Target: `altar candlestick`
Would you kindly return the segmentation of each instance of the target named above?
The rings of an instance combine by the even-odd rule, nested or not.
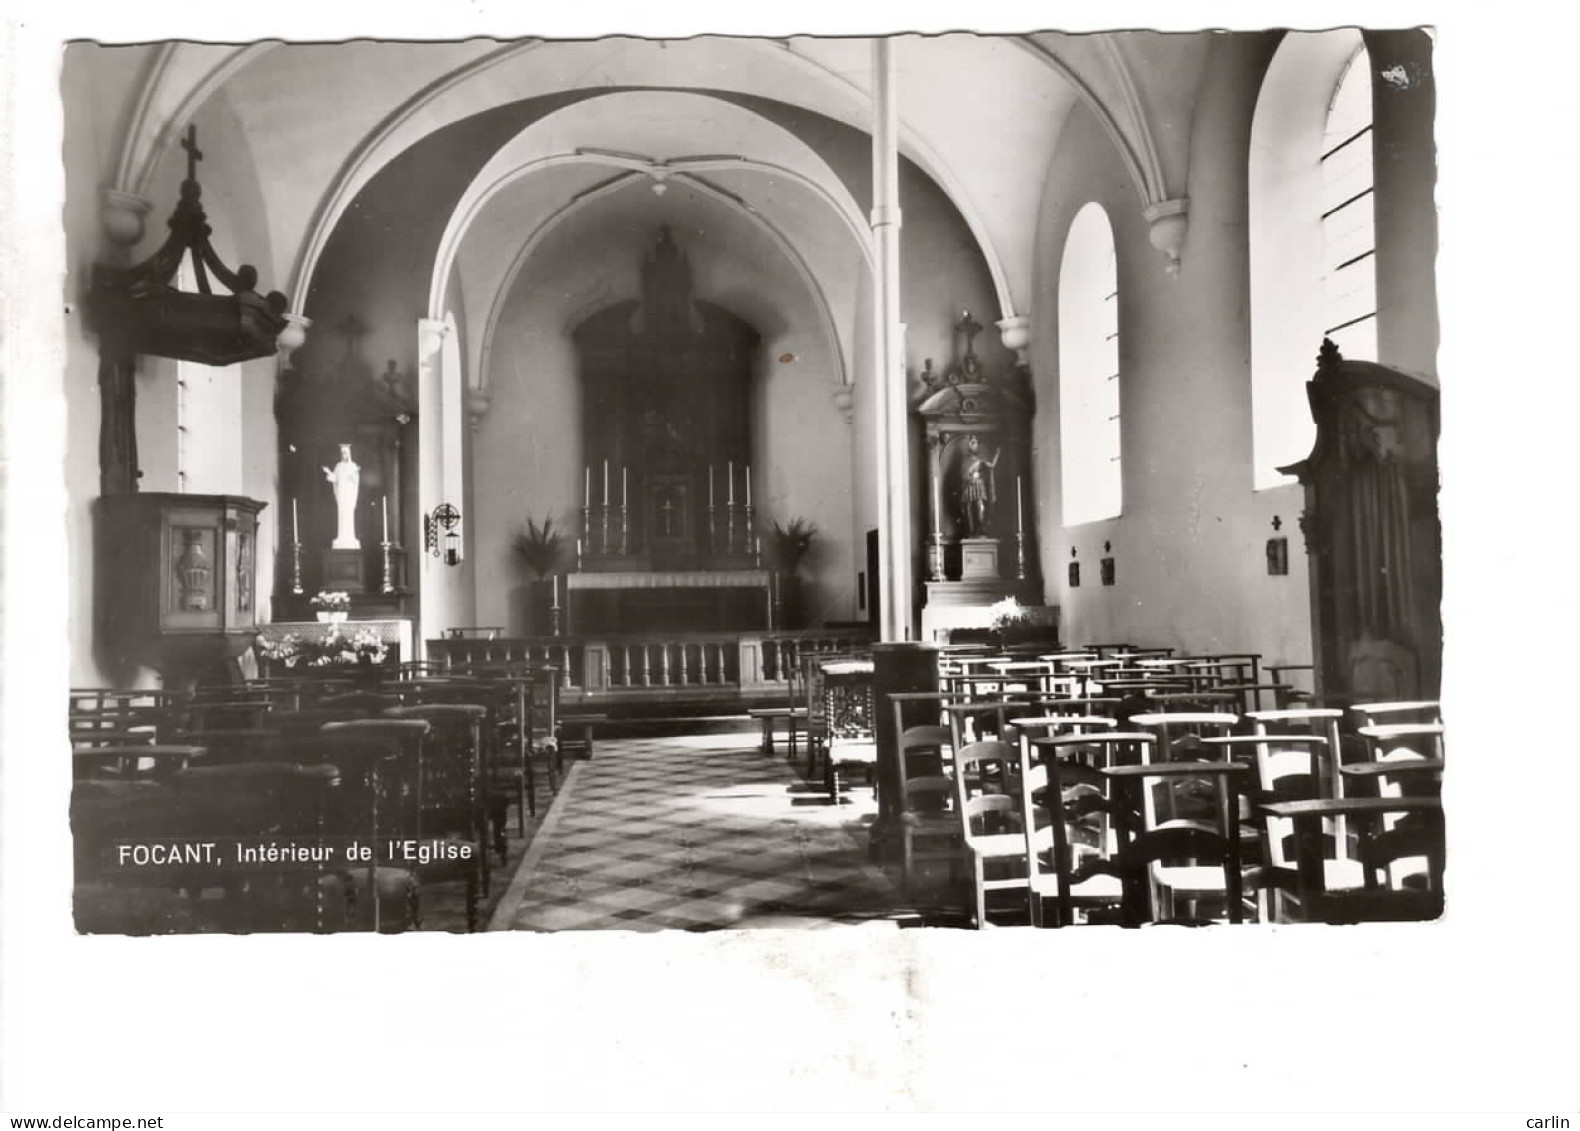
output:
[[[590,465],[584,466],[584,507],[590,507]]]
[[[751,483],[750,464],[745,467],[745,506],[750,507],[752,502],[751,493]]]
[[[293,542],[300,544],[299,519],[297,501],[294,497],[292,503],[293,527]]]
[[[714,488],[714,468],[710,463],[708,471],[708,478],[709,492],[708,496],[710,509],[715,505]]]
[[[628,473],[628,468],[622,465],[622,508],[628,506],[628,483],[627,479]]]
[[[390,542],[389,534],[388,517],[387,495],[382,498],[383,540],[386,544]]]
[[[603,462],[603,505],[606,509],[609,505],[609,472],[607,458]]]
[[[1016,526],[1017,533],[1021,532],[1023,528],[1023,516],[1022,483],[1021,476],[1016,476],[1016,499],[1017,503],[1016,514],[1017,519]]]
[[[729,461],[727,467],[727,505],[734,505],[733,482],[733,461]]]
[[[579,565],[583,555],[583,546],[582,541],[579,537],[576,541],[576,554]]]
[[[559,585],[557,575],[551,577],[551,609],[559,609]]]

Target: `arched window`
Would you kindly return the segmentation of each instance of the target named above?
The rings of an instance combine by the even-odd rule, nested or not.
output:
[[[1372,95],[1367,51],[1360,45],[1351,57],[1329,103],[1321,157],[1323,189],[1324,336],[1332,339],[1345,357],[1376,360],[1376,295],[1372,128]]]
[[[1315,33],[1287,32],[1264,77],[1253,120],[1249,162],[1249,233],[1251,300],[1254,488],[1264,489],[1293,481],[1276,470],[1309,454],[1315,431],[1304,394],[1322,338],[1332,338],[1347,358],[1376,359],[1376,329],[1371,66],[1358,28]]]
[[[1101,206],[1090,202],[1077,213],[1067,236],[1059,278],[1059,405],[1064,524],[1073,525],[1119,516],[1122,505],[1118,291],[1114,240],[1108,219]]]

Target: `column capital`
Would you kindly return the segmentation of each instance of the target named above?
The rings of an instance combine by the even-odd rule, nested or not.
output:
[[[1177,278],[1181,268],[1181,253],[1188,229],[1189,203],[1187,197],[1153,203],[1144,209],[1143,216],[1149,226],[1149,238],[1154,247],[1164,254],[1166,261],[1165,272],[1172,278]]]
[[[471,388],[466,391],[466,409],[471,430],[475,433],[479,429],[482,418],[487,414],[491,407],[492,397],[491,393],[482,388]]]
[[[998,321],[996,325],[1000,332],[1003,345],[1015,353],[1018,365],[1027,365],[1027,353],[1030,337],[1030,316],[1022,314],[1008,317]]]
[[[125,248],[133,247],[143,238],[146,218],[152,206],[151,201],[138,194],[115,188],[104,188],[101,195],[100,216],[104,232],[113,244]]]
[[[847,421],[853,420],[853,408],[854,398],[851,386],[841,384],[832,391],[832,402],[837,411],[843,414]]]
[[[449,330],[448,324],[443,321],[425,318],[420,318],[418,322],[419,344],[419,360],[429,362],[441,347]]]
[[[290,368],[290,356],[305,343],[307,329],[311,328],[313,320],[302,315],[288,312],[282,315],[287,324],[277,337],[277,351],[282,368]]]

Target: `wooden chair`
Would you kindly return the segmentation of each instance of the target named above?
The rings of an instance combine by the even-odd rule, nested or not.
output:
[[[418,781],[420,817],[424,827],[419,839],[448,838],[476,847],[482,893],[487,895],[492,877],[488,851],[490,825],[482,734],[482,726],[489,713],[486,705],[471,703],[429,703],[388,708],[381,714],[388,719],[426,721],[430,729],[424,741],[424,771]],[[469,930],[476,926],[469,918]]]
[[[1350,709],[1358,718],[1358,726],[1401,724],[1442,724],[1441,703],[1437,700],[1411,700],[1407,701],[1367,702],[1352,705]]]
[[[992,780],[1011,781],[1020,761],[1016,748],[998,740],[984,740],[954,749],[955,804],[965,857],[971,869],[973,924],[980,929],[990,925],[987,906],[989,893],[1001,891],[1029,892],[1025,866],[1025,833],[1020,822],[1019,797],[990,789]]]
[[[1284,685],[1287,689],[1276,705],[1277,709],[1289,709],[1313,702],[1316,698],[1313,682],[1315,666],[1311,664],[1269,664],[1264,668],[1271,683]]]
[[[1239,762],[1152,762],[1136,765],[1111,766],[1103,770],[1121,792],[1115,799],[1120,844],[1114,865],[1126,884],[1126,922],[1179,922],[1178,905],[1182,900],[1192,904],[1192,914],[1184,921],[1202,923],[1201,901],[1221,902],[1224,917],[1235,924],[1244,920],[1241,844],[1238,826],[1238,783],[1250,770]],[[1177,782],[1206,778],[1212,782],[1215,802],[1210,820],[1168,818],[1156,798],[1160,791],[1167,797]],[[1141,820],[1138,830],[1134,815],[1139,808]]]
[[[526,670],[529,733],[535,741],[528,744],[528,758],[542,754],[551,789],[557,790],[564,771],[564,754],[561,743],[561,712],[560,693],[562,685],[562,673],[559,667],[552,665],[535,665]]]
[[[422,722],[397,722],[380,718],[356,720],[357,726],[327,725],[317,734],[282,734],[281,740],[300,764],[333,767],[336,783],[324,828],[343,843],[358,842],[376,850],[364,864],[347,860],[340,870],[346,900],[348,926],[388,934],[418,927],[422,920],[420,870],[398,865],[387,855],[387,845],[416,835],[416,827],[407,820],[407,792],[415,778],[415,745],[425,733]]]
[[[1246,795],[1245,815],[1254,821],[1260,866],[1255,872],[1263,918],[1269,921],[1290,919],[1289,904],[1298,908],[1299,890],[1293,827],[1288,820],[1270,815],[1265,806],[1288,801],[1321,799],[1330,796],[1332,755],[1328,737],[1314,734],[1271,734],[1264,732],[1250,736],[1240,735],[1205,739],[1208,746],[1230,758],[1243,759],[1249,754],[1256,773],[1255,788]],[[1356,888],[1362,885],[1362,871],[1345,838],[1342,818],[1330,818],[1324,826],[1323,864],[1326,886],[1331,889]]]
[[[147,740],[155,742],[168,739],[170,727],[169,709],[182,697],[176,691],[100,688],[74,688],[68,694],[68,730],[74,739],[96,731],[108,741],[118,742]]]
[[[1150,711],[1130,716],[1130,727],[1150,731],[1159,737],[1157,747],[1147,747],[1147,753],[1154,753],[1158,761],[1207,760],[1213,756],[1203,739],[1229,735],[1240,722],[1239,716],[1223,711]],[[1179,806],[1180,798],[1191,789],[1186,785],[1166,791],[1164,819],[1173,820],[1180,815]]]
[[[502,867],[508,858],[507,836],[508,812],[512,803],[516,807],[519,828],[524,835],[529,792],[533,792],[530,759],[522,760],[505,733],[516,709],[516,693],[510,682],[474,677],[452,682],[418,681],[404,698],[406,706],[462,705],[481,708],[483,712],[478,721],[479,762],[481,767],[479,784],[495,851]]]
[[[873,785],[877,759],[873,689],[873,664],[871,660],[849,659],[824,662],[821,667],[824,781],[831,803],[839,803],[844,774],[860,770]]]
[[[1440,723],[1397,723],[1360,726],[1357,732],[1368,744],[1371,761],[1379,761],[1389,757],[1426,758],[1444,761],[1444,726]]]
[[[467,931],[476,930],[487,859],[477,798],[475,744],[467,749],[476,714],[464,711],[445,720],[446,733],[439,743],[432,742],[434,727],[427,714],[455,712],[454,706],[387,708],[384,716],[325,725],[325,734],[386,737],[398,745],[399,754],[384,767],[380,795],[387,803],[380,816],[389,833],[387,839],[398,845],[438,844],[447,851],[422,858],[397,857],[388,864],[423,885],[456,882],[464,884]],[[391,873],[375,872],[374,903],[386,899],[385,882]]]
[[[1445,765],[1442,725],[1437,723],[1402,723],[1359,727],[1359,736],[1367,743],[1371,759],[1344,767],[1346,779],[1352,784],[1345,793],[1396,799],[1406,796],[1437,797],[1440,793],[1441,774]],[[1429,882],[1431,861],[1423,852],[1409,858],[1396,858],[1388,867],[1389,884],[1396,887]],[[1387,813],[1381,819],[1382,829],[1391,834],[1410,819],[1398,813]]]
[[[1154,742],[1152,735],[1134,732],[1118,737],[1108,733],[1035,738],[1023,731],[1020,743],[1022,824],[1025,830],[1030,914],[1033,927],[1045,926],[1046,901],[1055,900],[1054,927],[1074,924],[1076,912],[1120,907],[1125,892],[1120,872],[1114,867],[1108,834],[1112,809],[1098,771],[1071,756],[1090,752],[1107,762],[1115,741],[1142,744]],[[1076,834],[1090,831],[1089,820],[1095,815],[1099,817],[1092,849],[1082,861]]]
[[[1310,797],[1339,797],[1345,794],[1345,786],[1341,770],[1346,758],[1346,743],[1340,728],[1345,713],[1338,709],[1311,706],[1252,711],[1246,715],[1257,735],[1277,734],[1290,735],[1307,734],[1321,737],[1326,741],[1319,747],[1309,747],[1320,764],[1321,778]],[[1337,856],[1353,859],[1346,822],[1342,815],[1333,819],[1330,828],[1335,839]]]
[[[1379,798],[1354,797],[1277,803],[1266,806],[1269,815],[1292,821],[1299,882],[1299,905],[1307,922],[1346,923],[1432,919],[1441,915],[1443,907],[1444,842],[1441,805],[1437,798],[1417,797]],[[1360,829],[1358,843],[1364,886],[1334,891],[1327,886],[1324,866],[1322,821],[1342,814]],[[1384,877],[1402,860],[1414,857],[1426,859],[1425,882],[1420,888],[1390,885]]]
[[[901,849],[901,888],[911,892],[917,864],[947,861],[953,880],[959,860],[962,842],[959,816],[954,809],[954,785],[950,770],[954,762],[951,729],[937,722],[942,694],[924,693],[890,693],[897,747],[895,781],[897,789],[896,810]],[[907,723],[908,712],[913,720],[920,714],[923,721]]]

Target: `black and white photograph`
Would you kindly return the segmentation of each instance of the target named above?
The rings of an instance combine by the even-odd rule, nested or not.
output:
[[[7,919],[88,973],[92,1002],[135,1026],[170,998],[219,1026],[383,1032],[433,1023],[474,1046],[411,1062],[418,1100],[324,1081],[287,1084],[279,1111],[597,1110],[1508,1111],[1510,1120],[1575,1110],[1575,976],[1507,940],[1575,935],[1574,801],[1573,430],[1573,367],[1541,368],[1548,333],[1572,361],[1574,251],[1573,137],[1545,188],[1473,90],[1495,72],[1469,25],[1421,17],[1093,22],[1016,8],[1015,16],[750,33],[726,18],[671,33],[633,22],[542,35],[529,20],[265,22],[72,25],[7,91],[11,124],[51,97],[59,120],[26,150],[55,204],[16,213],[18,240],[46,244],[43,274],[7,262],[4,544]],[[1499,168],[1512,188],[1496,223],[1546,213],[1560,284],[1450,254],[1488,215],[1454,214],[1453,178],[1470,164]],[[273,1110],[213,1094],[246,1067],[215,1068],[200,1103],[170,1089],[183,1070],[117,1063],[76,1111]],[[1515,1033],[1502,1085],[1434,1071],[1454,1016],[1563,1027]],[[497,1096],[445,1090],[513,1050],[537,1066]],[[1527,289],[1545,313],[1510,324],[1466,299]],[[1016,1081],[995,1093],[982,1075],[1001,1008]],[[1536,97],[1520,112],[1542,137],[1574,132],[1572,74],[1544,134]],[[1512,966],[1493,981],[1436,992],[1467,961]],[[726,1082],[671,1046],[694,1031]],[[1113,1059],[1120,1047],[1167,1061],[1150,1076]],[[48,346],[25,352],[30,317],[50,319]],[[67,1112],[74,1092],[23,1090]],[[1105,1094],[1074,1092],[1089,1061]]]

